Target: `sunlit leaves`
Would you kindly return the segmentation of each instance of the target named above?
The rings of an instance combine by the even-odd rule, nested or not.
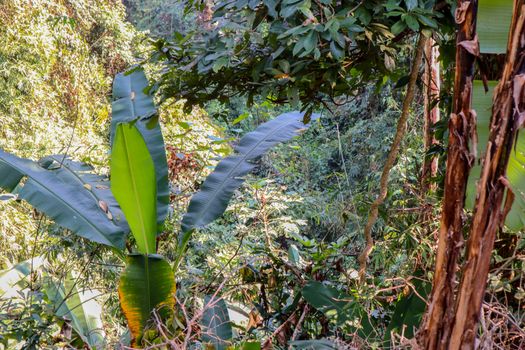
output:
[[[156,184],[154,164],[145,142],[138,130],[133,123],[122,123],[117,126],[112,149],[111,164],[111,189],[126,217],[132,233],[136,240],[139,251],[144,254],[151,254],[156,252],[157,217],[156,204]]]

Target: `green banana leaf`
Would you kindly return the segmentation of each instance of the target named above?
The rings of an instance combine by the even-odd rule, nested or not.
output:
[[[209,346],[216,350],[226,350],[230,345],[229,341],[233,336],[232,326],[230,320],[227,306],[223,298],[213,298],[210,296],[205,296],[204,301],[204,308],[201,322],[202,336],[202,341]]]
[[[93,197],[106,212],[108,218],[110,218],[126,232],[129,232],[129,227],[122,211],[111,191],[109,179],[107,176],[102,176],[94,173],[94,167],[85,163],[72,160],[70,157],[62,155],[53,155],[42,158],[39,162],[41,166],[49,170],[53,170],[57,176],[65,182],[72,183],[76,182],[81,186],[89,190]],[[104,209],[107,205],[107,210]]]
[[[475,202],[476,190],[476,182],[480,179],[481,167],[480,161],[484,156],[488,140],[490,120],[492,112],[492,98],[494,89],[498,83],[494,81],[488,81],[489,91],[485,93],[482,81],[474,81],[473,86],[473,93],[472,104],[477,113],[477,132],[478,136],[477,151],[478,158],[475,165],[471,170],[467,187],[466,206],[469,209],[473,209]],[[509,161],[507,169],[507,177],[515,196],[514,202],[505,222],[506,226],[512,230],[517,231],[525,227],[525,135],[521,132],[517,138],[512,152]]]
[[[44,160],[43,165],[50,168],[43,167],[36,162],[18,157],[0,150],[0,188],[14,193],[54,220],[58,224],[87,239],[110,246],[122,249],[125,243],[127,233],[122,224],[117,224],[114,218],[109,216],[92,191],[97,185],[88,181],[94,178],[86,177],[76,177],[69,174],[70,170],[51,166]]]
[[[279,143],[288,141],[310,126],[303,123],[304,113],[296,112],[292,112],[279,115],[274,119],[262,124],[255,130],[245,135],[234,149],[235,153],[219,162],[215,169],[206,179],[202,185],[200,191],[195,194],[190,201],[188,209],[182,220],[182,233],[187,233],[196,228],[202,228],[223,214],[235,190],[240,187],[244,180],[243,177],[253,170],[256,166],[255,161],[270,149]],[[319,115],[314,115],[311,119],[316,119]],[[185,237],[180,241],[185,241]]]
[[[136,126],[145,141],[154,163],[157,189],[157,224],[161,227],[168,213],[169,203],[169,194],[168,171],[164,141],[158,119],[157,111],[152,97],[144,92],[148,85],[147,78],[142,70],[134,70],[130,74],[124,73],[120,73],[115,76],[113,87],[112,120],[110,129],[111,143],[113,143],[116,130],[119,123],[136,121]]]
[[[45,292],[55,309],[55,314],[59,317],[69,320],[73,329],[85,344],[89,345],[90,349],[101,350],[106,349],[106,335],[103,329],[103,325],[101,317],[102,313],[102,306],[97,302],[97,298],[103,294],[99,291],[95,290],[79,290],[76,283],[76,279],[70,274],[63,283],[58,283],[46,277],[44,284],[44,288]]]
[[[480,46],[480,52],[490,54],[502,54],[506,53],[509,32],[513,10],[513,0],[479,0],[478,3],[477,28],[478,38]]]
[[[118,288],[120,303],[130,329],[132,340],[132,346],[136,346],[141,343],[144,330],[153,310],[160,308],[159,312],[163,318],[170,312],[174,305],[174,295],[176,288],[173,271],[168,263],[159,255],[151,255],[147,256],[136,254],[128,255],[126,268],[121,275]]]
[[[143,137],[133,123],[121,123],[117,127],[111,155],[111,189],[126,217],[132,233],[137,243],[138,249],[142,254],[152,254],[156,252],[157,215],[156,204],[156,188],[154,164]]]

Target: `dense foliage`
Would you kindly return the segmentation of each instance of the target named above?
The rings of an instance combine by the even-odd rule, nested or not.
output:
[[[164,97],[184,98],[188,105],[203,104],[213,98],[224,102],[233,96],[244,95],[251,104],[254,97],[260,95],[276,103],[290,102],[294,107],[300,103],[311,112],[315,106],[328,101],[340,103],[350,96],[358,94],[360,87],[376,82],[381,86],[391,78],[395,81],[407,72],[395,65],[400,52],[407,48],[407,37],[422,30],[425,35],[430,35],[438,26],[438,19],[445,28],[450,18],[450,10],[446,7],[445,14],[433,11],[434,1],[357,1],[343,2],[299,0],[283,1],[219,1],[213,8],[213,16],[205,23],[204,28],[185,35],[175,32],[174,37],[168,40],[160,39],[154,43],[156,50],[152,58],[165,64],[159,83]],[[192,5],[199,8],[198,1]]]
[[[395,0],[354,1],[266,0],[259,1],[99,0],[32,1],[0,0],[0,262],[0,349],[72,348],[117,349],[394,349],[415,348],[415,336],[431,296],[449,145],[454,78],[456,46],[453,25],[461,13],[453,1]],[[515,209],[508,217],[516,223],[499,231],[492,255],[477,337],[480,349],[521,349],[525,344],[523,272],[525,268],[525,237],[520,229],[521,212]],[[374,244],[364,282],[358,276],[358,257],[365,244],[363,232],[372,202],[377,198],[381,174],[397,129],[416,45],[420,35],[432,38],[440,53],[442,91],[430,101],[423,72],[430,63],[427,55],[420,69],[399,155],[391,168],[386,197],[372,231]],[[482,57],[476,69],[474,107],[478,107],[478,154],[461,153],[475,164],[467,200],[474,202],[482,149],[486,143],[490,101],[481,92],[488,67],[500,63],[502,56]],[[430,191],[422,186],[421,164],[436,156],[438,167],[428,180]],[[428,106],[440,108],[444,120],[429,126],[425,118]],[[523,172],[518,163],[510,171],[510,187],[520,182]],[[466,233],[472,214],[469,207],[460,214]],[[480,23],[480,40],[492,34]],[[523,159],[519,142],[512,159]],[[428,132],[434,140],[430,148],[423,145]]]

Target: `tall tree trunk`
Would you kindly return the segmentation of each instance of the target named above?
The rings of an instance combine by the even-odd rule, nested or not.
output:
[[[453,328],[448,349],[474,349],[480,311],[484,296],[492,252],[497,231],[503,226],[506,215],[512,204],[514,195],[508,186],[506,171],[518,128],[522,126],[525,113],[525,0],[515,0],[514,9],[503,76],[495,90],[487,151],[482,167],[481,177],[479,181],[473,219],[467,246],[467,260],[463,270]]]
[[[438,100],[440,93],[441,79],[440,74],[439,53],[439,48],[433,39],[428,38],[425,48],[425,57],[426,59],[424,81],[424,148],[426,153],[438,141],[433,137],[432,126],[440,120],[440,114],[439,105],[436,101]],[[434,156],[429,158],[425,157],[422,167],[421,182],[422,193],[426,193],[429,189],[433,189],[431,185],[431,178],[437,176],[438,164],[438,158]]]
[[[417,78],[419,75],[419,71],[422,60],[424,48],[427,38],[422,34],[420,34],[417,46],[411,68],[410,77],[405,97],[403,103],[401,114],[398,120],[396,132],[381,175],[379,194],[371,206],[366,226],[364,232],[366,243],[365,247],[358,257],[359,266],[359,276],[362,283],[365,278],[368,257],[373,247],[372,228],[377,220],[379,210],[379,206],[383,203],[387,195],[389,175],[391,170],[394,165],[398,155],[400,146],[405,134],[407,122],[412,102],[415,94]]]
[[[476,51],[464,43],[477,42],[476,37],[477,0],[466,1],[459,0],[456,12],[456,22],[459,26],[457,35],[456,66],[452,114],[449,123],[448,155],[447,159],[443,202],[435,271],[430,301],[418,335],[418,342],[423,349],[446,349],[446,344],[451,331],[454,301],[454,292],[456,280],[457,261],[463,241],[463,212],[468,175],[474,158],[469,151],[469,143],[472,135],[475,130],[475,115],[471,108],[472,83],[474,76],[474,66]]]

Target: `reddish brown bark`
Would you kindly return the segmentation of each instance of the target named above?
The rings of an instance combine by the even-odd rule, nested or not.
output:
[[[495,90],[487,151],[482,167],[481,179],[479,179],[473,220],[467,245],[467,260],[463,270],[453,327],[448,349],[474,349],[480,311],[484,296],[492,252],[497,231],[503,226],[507,212],[512,203],[514,196],[508,187],[506,172],[517,130],[521,125],[525,116],[525,101],[524,97],[525,79],[525,0],[515,0],[514,9],[503,76]]]
[[[457,261],[463,241],[463,212],[468,175],[474,158],[469,151],[469,144],[475,125],[475,115],[471,108],[472,83],[474,76],[474,65],[476,51],[465,45],[464,42],[476,41],[476,30],[477,0],[466,1],[459,0],[456,15],[456,21],[459,27],[457,35],[456,66],[452,114],[449,123],[448,155],[447,159],[443,202],[437,254],[433,285],[428,308],[422,322],[421,328],[418,334],[418,342],[423,349],[446,349],[447,340],[450,335],[453,317],[454,291],[456,281]]]
[[[441,83],[439,57],[439,48],[431,37],[427,42],[425,48],[425,55],[426,59],[424,79],[424,145],[426,153],[433,145],[437,144],[437,140],[433,137],[432,126],[440,120],[440,114],[439,105],[436,101],[439,99]],[[434,156],[429,158],[425,157],[422,167],[421,182],[422,193],[426,193],[429,189],[433,189],[431,185],[431,178],[437,176],[438,164],[438,158]]]

